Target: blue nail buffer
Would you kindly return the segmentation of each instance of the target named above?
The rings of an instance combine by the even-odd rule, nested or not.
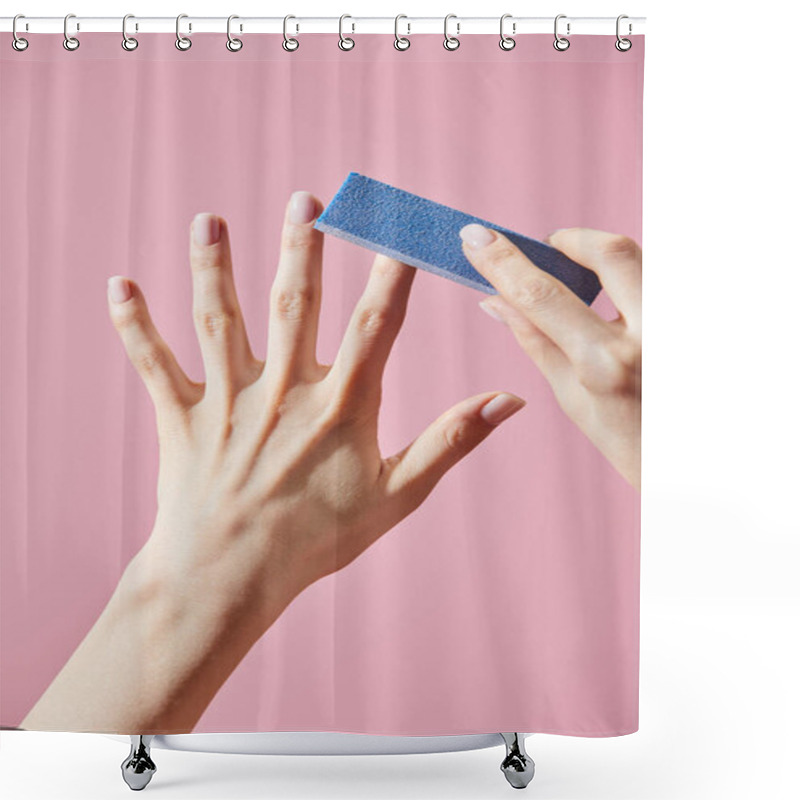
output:
[[[602,288],[595,274],[548,245],[471,215],[421,197],[352,171],[315,224],[315,228],[395,259],[489,294],[495,294],[496,290],[470,263],[463,254],[459,232],[466,224],[477,223],[500,232],[515,244],[532,262],[564,283],[589,306]]]

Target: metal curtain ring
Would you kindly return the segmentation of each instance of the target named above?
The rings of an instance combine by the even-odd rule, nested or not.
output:
[[[444,19],[444,36],[443,47],[449,51],[457,50],[460,45],[460,41],[457,37],[460,32],[460,22],[456,21],[456,36],[450,36],[448,29],[449,19],[457,19],[457,15],[453,14],[448,14]]]
[[[570,45],[570,41],[559,33],[559,20],[568,18],[565,14],[560,14],[555,17],[554,26],[554,48],[558,51],[562,52],[568,49]],[[570,23],[567,21],[566,30],[568,36],[570,33]]]
[[[622,38],[620,34],[620,24],[622,19],[629,19],[628,15],[621,15],[617,17],[616,26],[616,39],[615,46],[618,51],[625,52],[631,49],[632,43],[630,39]],[[631,33],[631,27],[629,22],[629,33]]]
[[[355,45],[355,41],[352,38],[343,36],[343,23],[345,19],[352,19],[351,15],[345,14],[339,18],[339,41],[338,45],[341,50],[345,51],[349,51],[353,49]],[[355,27],[354,23],[351,23],[353,32],[355,31]]]
[[[289,37],[287,31],[288,21],[291,19],[296,19],[296,17],[292,15],[288,15],[284,17],[283,26],[283,41],[282,45],[284,50],[288,52],[292,52],[298,49],[300,44],[298,38]],[[296,32],[299,31],[299,25],[296,23]]]
[[[14,16],[12,24],[12,46],[14,50],[21,52],[27,49],[29,43],[27,39],[18,36],[17,31],[17,20],[26,18],[21,14],[19,14]]]
[[[122,24],[122,40],[121,45],[124,50],[129,51],[135,50],[139,44],[137,39],[128,35],[127,32],[127,20],[135,17],[131,14],[127,14],[123,17]]]
[[[510,14],[503,14],[500,19],[500,38],[499,45],[502,50],[507,51],[514,49],[516,42],[514,38],[505,34],[504,27],[505,20],[514,16]],[[516,33],[516,24],[512,22],[512,33]]]
[[[63,47],[69,51],[77,50],[80,44],[79,40],[75,37],[69,35],[68,30],[68,21],[72,18],[76,18],[76,15],[70,13],[65,16],[64,21],[64,36]],[[77,25],[75,30],[79,30],[79,25]]]
[[[227,39],[226,46],[229,51],[233,52],[237,52],[243,48],[243,41],[240,39],[232,36],[231,31],[231,22],[235,19],[239,19],[238,15],[229,15],[227,22]]]
[[[399,19],[407,19],[406,15],[402,14],[396,16],[394,30],[395,37],[394,46],[398,51],[404,51],[410,48],[411,43],[409,38],[399,36]],[[408,32],[410,35],[410,23],[407,23]]]
[[[181,34],[180,27],[181,20],[188,18],[188,14],[179,14],[176,19],[176,40],[175,44],[177,49],[184,51],[188,50],[192,45],[191,39]],[[189,26],[189,30],[191,33],[191,23]]]

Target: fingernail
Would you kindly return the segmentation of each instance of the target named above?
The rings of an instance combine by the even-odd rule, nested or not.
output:
[[[108,279],[107,289],[110,300],[114,303],[122,303],[130,299],[132,294],[129,282],[124,277],[118,276],[113,276]]]
[[[218,243],[220,236],[219,218],[213,214],[205,213],[200,213],[195,216],[193,223],[193,235],[195,243],[200,246],[208,246]]]
[[[463,241],[472,248],[480,249],[492,243],[496,238],[495,232],[479,224],[468,224],[460,230],[460,235]]]
[[[491,303],[488,299],[479,302],[478,304],[480,308],[493,318],[504,324],[508,324],[505,319]]]
[[[289,211],[289,221],[293,224],[307,224],[316,218],[316,199],[309,191],[295,191],[291,197]]]
[[[490,424],[496,426],[520,409],[526,404],[526,401],[512,394],[504,393],[495,397],[483,406],[480,413],[484,420]]]

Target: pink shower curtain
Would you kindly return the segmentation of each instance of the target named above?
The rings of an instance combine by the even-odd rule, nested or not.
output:
[[[142,290],[155,325],[192,381],[206,380],[192,314],[189,230],[196,213],[219,215],[230,237],[236,292],[255,357],[265,358],[271,288],[277,269],[284,210],[293,191],[308,190],[326,205],[352,170],[539,240],[558,229],[588,228],[641,242],[641,115],[644,40],[638,36],[628,53],[615,49],[613,36],[575,36],[568,51],[557,52],[551,36],[526,36],[505,53],[494,35],[465,36],[457,51],[447,52],[440,36],[418,35],[403,53],[385,35],[356,35],[353,51],[342,52],[336,35],[306,35],[292,54],[276,35],[247,35],[241,52],[228,52],[223,34],[194,34],[192,48],[180,53],[171,34],[142,34],[136,51],[125,52],[116,33],[81,35],[79,50],[67,52],[60,35],[30,35],[26,52],[15,52],[6,33],[0,47],[2,270],[0,277],[2,414],[1,623],[0,725],[18,727],[91,630],[131,561],[146,543],[156,520],[159,455],[155,408],[110,319],[106,287],[110,275],[126,276]],[[483,292],[418,269],[402,325],[384,371],[377,441],[384,457],[399,451],[447,409],[469,396],[503,390],[527,402],[446,473],[423,502],[347,565],[310,583],[246,652],[205,708],[195,732],[322,731],[404,735],[433,735],[517,731],[593,736],[627,735],[638,727],[640,501],[638,491],[562,406],[553,388],[508,327],[480,311]],[[328,234],[324,246],[317,360],[331,365],[369,276],[375,253]],[[608,322],[618,313],[606,290],[590,308]],[[143,672],[157,655],[128,631]],[[231,586],[206,585],[208,603]]]

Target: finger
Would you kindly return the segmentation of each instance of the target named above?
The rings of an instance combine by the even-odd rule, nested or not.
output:
[[[153,324],[142,291],[134,281],[120,276],[114,276],[108,280],[108,301],[111,320],[120,336],[130,361],[141,377],[157,409],[166,410],[180,406],[184,407],[198,399],[198,385],[189,380]]]
[[[191,228],[190,260],[193,280],[193,317],[206,375],[207,391],[229,393],[245,380],[248,368],[255,360],[248,341],[244,323],[234,284],[228,227],[224,219],[213,214],[201,213],[194,218]]]
[[[404,516],[422,503],[443,475],[487,437],[499,424],[526,405],[523,399],[508,393],[489,392],[469,398],[457,404],[443,414],[406,448],[384,461],[385,485],[386,494],[400,502]]]
[[[540,330],[524,315],[508,303],[499,295],[491,295],[478,304],[488,314],[509,327],[512,333],[522,348],[533,361],[551,384],[557,383],[571,368],[569,361],[561,349]]]
[[[287,204],[282,235],[279,263],[271,291],[266,368],[265,375],[291,377],[302,379],[310,375],[316,366],[316,349],[321,299],[321,266],[324,235],[313,227],[313,222],[322,210],[322,204],[310,192],[300,191],[294,193]]]
[[[478,271],[492,283],[504,299],[525,316],[557,345],[571,361],[576,362],[586,357],[587,345],[594,347],[601,346],[615,337],[613,328],[560,281],[535,265],[511,242],[499,232],[472,223],[461,230],[464,254]]]
[[[416,269],[383,255],[377,255],[374,261],[367,285],[352,315],[335,360],[326,379],[337,385],[343,396],[357,398],[361,411],[370,402],[374,410],[380,400],[381,381],[387,359],[404,320],[409,296]]]
[[[624,236],[586,228],[570,228],[557,231],[548,237],[548,242],[575,261],[597,273],[604,288],[628,326],[640,331],[642,296],[642,251],[634,240]]]

